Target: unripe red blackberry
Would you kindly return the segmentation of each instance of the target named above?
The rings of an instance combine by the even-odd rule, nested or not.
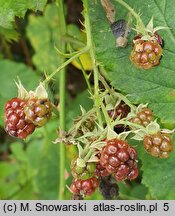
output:
[[[29,121],[33,123],[36,127],[41,127],[45,125],[50,118],[52,113],[52,105],[49,99],[44,99],[32,98],[30,99],[29,99],[25,105],[24,111],[26,116]]]
[[[117,181],[120,181],[128,179],[132,180],[133,179],[137,177],[138,173],[138,171],[136,176],[136,172],[137,168],[136,160],[137,154],[136,150],[132,147],[130,147],[128,143],[125,141],[124,141],[118,139],[114,139],[107,141],[107,145],[103,148],[100,159],[100,164],[111,174],[113,173]],[[135,175],[132,174],[134,171]]]
[[[159,44],[156,39],[154,40],[148,40],[136,39],[138,40],[134,41],[134,45],[133,50],[132,50],[130,55],[130,59],[135,66],[139,68],[145,69],[149,69],[160,64],[160,60],[163,52],[162,48]]]
[[[18,137],[19,138],[24,139],[29,135],[33,133],[35,129],[35,125],[32,123],[28,123],[26,116],[24,112],[24,107],[26,104],[26,100],[25,100],[18,98],[13,98],[5,104],[5,129],[8,134],[14,137]]]
[[[169,157],[170,154],[173,150],[173,146],[172,139],[170,135],[163,133],[159,132],[156,134],[150,135],[146,135],[144,138],[144,147],[148,153],[149,152],[152,156],[156,157],[165,158]]]
[[[98,180],[96,180],[98,179],[94,177],[92,178],[84,180],[74,179],[73,180],[73,181],[70,187],[71,192],[74,194],[79,194],[84,196],[88,196],[92,195],[95,191],[99,184]]]
[[[117,106],[112,110],[108,111],[109,116],[114,120],[115,120],[120,116],[121,119],[126,117],[130,111],[130,107],[122,101],[121,101],[119,105]]]
[[[153,120],[153,114],[151,110],[147,108],[143,108],[141,111],[136,114],[137,116],[132,118],[130,121],[133,123],[139,124],[145,127]]]
[[[77,160],[75,159],[73,160],[72,160],[71,164],[72,174],[74,178],[84,180],[91,178],[94,174],[95,168],[96,167],[95,163],[87,163],[85,167],[79,167],[77,164]]]
[[[110,175],[106,169],[99,163],[101,162],[96,163],[95,173],[94,171],[94,173],[96,177],[105,177]],[[96,156],[98,157],[99,160],[101,156],[101,155],[100,151]]]
[[[96,166],[95,172],[95,176],[100,177],[102,177],[109,176],[109,172],[105,169],[107,168],[105,168],[99,163],[97,163]]]

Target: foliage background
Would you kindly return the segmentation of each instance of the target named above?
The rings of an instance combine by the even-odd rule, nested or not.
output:
[[[11,0],[0,0],[0,84],[1,88],[0,97],[0,166],[0,199],[57,199],[59,190],[59,177],[60,172],[59,159],[60,155],[59,146],[52,143],[57,136],[56,130],[59,126],[59,112],[55,112],[54,116],[44,128],[39,129],[24,142],[10,137],[4,132],[3,113],[4,102],[17,95],[15,80],[19,77],[28,90],[34,89],[43,78],[45,73],[50,74],[61,64],[62,59],[55,49],[61,46],[63,39],[68,43],[67,51],[78,50],[86,44],[86,34],[79,30],[83,28],[78,19],[83,20],[81,13],[83,9],[82,2],[78,0],[65,0],[65,6],[67,25],[67,37],[60,37],[60,15],[55,1],[37,0],[28,1],[24,0],[15,1]],[[160,66],[147,71],[137,69],[132,66],[129,60],[129,55],[131,48],[131,43],[134,32],[130,35],[129,41],[130,45],[125,49],[115,49],[115,39],[111,33],[109,24],[99,0],[88,0],[89,14],[94,45],[94,51],[99,65],[104,67],[107,72],[107,77],[115,88],[128,95],[134,104],[143,103],[149,103],[162,126],[166,126],[170,129],[175,127],[175,112],[174,108],[175,102],[175,63],[174,58],[175,34],[172,5],[172,0],[149,0],[141,2],[137,0],[127,1],[136,11],[140,11],[145,24],[154,16],[155,25],[167,26],[171,29],[160,32],[165,41],[164,55]],[[154,158],[145,153],[141,143],[130,141],[132,145],[138,147],[140,174],[136,181],[119,184],[119,199],[175,199],[175,191],[174,178],[175,156],[173,152],[171,157],[163,160]],[[76,67],[72,65],[67,66],[66,89],[66,128],[68,129],[74,120],[80,113],[78,108],[80,104],[88,110],[93,106],[86,89],[86,85],[81,72],[77,67],[77,62],[73,62]],[[59,73],[49,85],[49,95],[53,103],[59,104]],[[66,147],[66,184],[70,185],[71,181],[70,170],[70,161],[76,154],[76,150],[72,147]],[[127,11],[114,0],[116,11],[116,19],[127,17]],[[85,68],[91,70],[90,56],[86,55],[82,59]],[[103,199],[98,190],[90,199]],[[70,199],[71,195],[68,189],[65,189],[64,199]],[[93,86],[93,80],[91,76],[90,81]],[[75,38],[77,43],[72,43]]]

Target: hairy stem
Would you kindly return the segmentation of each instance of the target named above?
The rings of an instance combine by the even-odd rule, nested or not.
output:
[[[87,45],[90,49],[90,55],[92,60],[94,75],[94,95],[95,105],[97,112],[97,116],[99,123],[100,126],[103,126],[101,113],[100,110],[100,106],[99,89],[99,75],[98,68],[96,62],[96,58],[94,50],[94,47],[91,34],[91,29],[89,15],[89,9],[87,0],[85,0],[83,1],[84,5],[84,11],[85,25],[87,36]]]
[[[43,82],[43,84],[45,84],[49,82],[55,75],[63,69],[74,60],[76,59],[82,54],[88,51],[89,49],[90,48],[86,47],[84,48],[80,51],[78,52],[73,56],[66,61],[64,61],[64,63],[60,66],[53,72],[48,76],[46,78]]]
[[[65,86],[66,80],[66,76],[65,60],[66,59],[62,58],[62,65],[65,65],[65,66],[60,68],[61,72],[60,70],[59,84],[60,104],[60,126],[61,130],[65,130],[65,94],[66,90]],[[59,163],[59,169],[60,167],[59,174],[59,185],[58,198],[59,200],[63,200],[64,199],[65,181],[65,147],[63,143],[61,143],[58,145]],[[63,0],[57,0],[58,12],[60,20],[60,31],[62,38],[65,34],[66,36],[66,24],[64,12],[64,7]],[[66,45],[64,42],[60,41],[60,50],[65,53],[66,51]],[[56,74],[58,70],[56,70],[55,72],[51,74],[50,78]]]
[[[89,92],[92,94],[92,90],[88,77],[88,75],[87,75],[82,63],[80,58],[77,59],[77,60],[81,67],[81,70],[85,79]]]
[[[122,0],[114,0],[116,1],[123,6],[129,11],[130,11],[131,14],[135,17],[137,24],[136,26],[137,28],[138,33],[141,33],[142,35],[146,35],[147,33],[145,29],[145,26],[140,17],[139,14],[136,13],[132,7],[130,7],[127,3]]]

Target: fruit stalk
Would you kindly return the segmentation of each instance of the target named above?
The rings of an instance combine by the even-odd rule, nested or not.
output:
[[[140,34],[141,33],[142,35],[146,35],[147,33],[145,30],[145,26],[140,17],[139,14],[136,13],[133,8],[130,7],[127,3],[122,0],[116,0],[117,2],[123,6],[129,11],[130,11],[130,12],[135,18],[137,22],[136,27],[137,31],[138,29]]]

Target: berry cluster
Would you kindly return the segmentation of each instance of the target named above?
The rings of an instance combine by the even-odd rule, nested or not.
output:
[[[122,101],[115,107],[115,108],[109,111],[108,112],[109,116],[114,120],[116,120],[119,116],[121,119],[126,117],[130,111],[130,107],[125,103]]]
[[[73,181],[70,187],[70,189],[73,194],[77,194],[78,196],[78,194],[88,196],[92,195],[95,191],[99,184],[98,180],[96,180],[98,179],[94,177],[89,179],[83,180],[77,179],[73,179]]]
[[[136,117],[131,118],[130,121],[137,124],[141,125],[145,127],[153,120],[153,114],[151,110],[147,108],[143,108],[138,112],[136,113]]]
[[[72,161],[71,167],[72,171],[72,174],[74,178],[72,183],[70,187],[71,192],[75,195],[72,197],[74,197],[85,196],[91,195],[96,189],[98,187],[98,183],[101,178],[107,177],[112,175],[115,179],[117,181],[131,180],[135,179],[138,175],[137,163],[136,160],[137,154],[136,150],[132,147],[130,147],[128,143],[124,141],[118,139],[114,139],[106,141],[106,146],[102,149],[101,153],[96,154],[100,162],[92,163],[87,163],[85,167],[79,167],[77,164],[77,159]],[[116,188],[116,183],[113,183],[111,187],[113,188],[112,191]],[[96,167],[93,165],[96,164]]]
[[[151,41],[140,39],[136,39],[138,40],[134,40],[134,46],[132,51],[130,55],[130,59],[135,66],[136,64],[136,67],[145,69],[149,69],[154,66],[156,66],[160,64],[160,60],[162,55],[162,48],[158,42],[157,40],[149,40]]]
[[[23,139],[25,139],[29,134],[33,133],[35,129],[35,125],[31,122],[28,122],[28,121],[24,112],[24,108],[26,104],[26,101],[18,98],[13,98],[5,104],[5,129],[6,131],[9,135]]]
[[[172,139],[170,135],[166,134],[164,134],[159,132],[156,134],[150,135],[146,135],[144,138],[144,147],[152,156],[156,157],[165,158],[169,157],[169,156],[173,149]]]
[[[107,144],[102,151],[100,159],[100,162],[101,166],[105,168],[109,173],[114,175],[115,179],[118,181],[122,181],[127,179],[131,180],[135,179],[138,175],[137,163],[136,162],[137,153],[135,149],[129,146],[129,144],[125,141],[120,140],[116,139],[112,139],[112,140],[107,141]]]
[[[51,103],[48,98],[42,98],[42,99],[36,96],[35,96],[32,91],[32,96],[14,98],[6,102],[5,107],[4,105],[5,120],[4,118],[6,132],[11,136],[23,139],[27,138],[27,136],[33,133],[36,127],[40,127],[46,124],[46,123],[51,116],[52,111],[52,107]],[[20,84],[20,88],[24,91],[21,87],[21,82]]]
[[[29,100],[28,100],[25,106],[24,111],[25,114],[27,119],[33,123],[36,127],[41,127],[45,125],[50,118],[51,116],[52,110],[52,106],[49,100],[47,99],[43,99],[33,98]]]

